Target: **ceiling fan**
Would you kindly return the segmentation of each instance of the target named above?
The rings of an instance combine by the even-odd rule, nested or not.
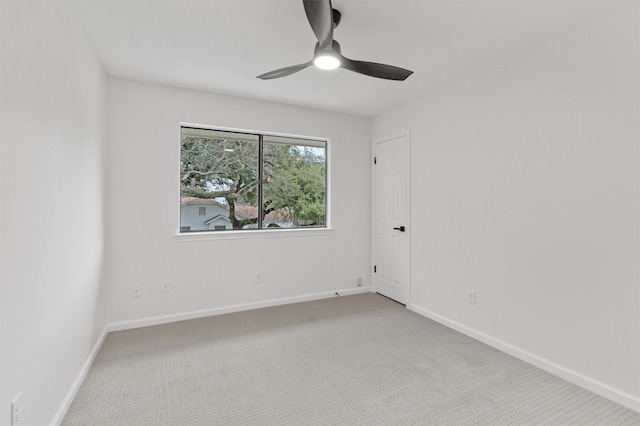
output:
[[[332,8],[331,0],[303,0],[306,15],[312,29],[318,40],[315,46],[313,59],[306,63],[286,67],[262,74],[256,77],[265,80],[274,79],[287,76],[313,65],[319,68],[328,70],[340,67],[358,73],[383,79],[403,81],[414,72],[398,67],[384,64],[354,60],[347,58],[341,54],[341,49],[339,43],[333,39],[333,31],[341,21],[341,13],[337,10]]]

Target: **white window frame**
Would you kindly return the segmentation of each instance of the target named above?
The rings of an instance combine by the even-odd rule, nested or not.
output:
[[[214,232],[210,231],[192,232],[184,233],[180,232],[180,202],[177,203],[177,217],[174,222],[176,225],[174,239],[180,242],[237,239],[242,239],[296,237],[330,235],[334,231],[331,218],[331,169],[332,165],[331,156],[331,142],[330,138],[273,132],[258,130],[234,128],[185,122],[180,122],[177,128],[178,135],[176,140],[180,140],[182,127],[191,127],[204,129],[243,133],[258,134],[270,136],[321,141],[326,143],[325,159],[326,163],[326,182],[325,195],[326,199],[325,216],[325,226],[316,228],[259,229],[233,230]],[[180,169],[180,146],[178,142],[177,147],[176,176]],[[178,186],[176,199],[180,200],[180,187]]]

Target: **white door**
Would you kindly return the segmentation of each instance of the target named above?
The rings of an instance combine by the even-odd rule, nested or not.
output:
[[[374,271],[372,280],[375,291],[399,302],[406,305],[409,301],[410,284],[409,279],[410,274],[409,205],[409,136],[408,131],[374,141],[374,161],[373,232],[374,236],[373,247],[373,259]]]

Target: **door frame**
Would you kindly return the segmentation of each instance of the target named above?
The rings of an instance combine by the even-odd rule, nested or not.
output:
[[[411,146],[410,127],[386,136],[372,139],[371,150],[371,186],[372,190],[371,197],[371,246],[370,259],[371,263],[370,274],[370,280],[372,291],[377,292],[374,269],[376,262],[375,256],[376,250],[376,195],[376,174],[375,167],[376,145],[385,142],[404,136],[407,144],[406,149],[405,165],[407,173],[406,177],[407,181],[406,211],[407,241],[407,249],[408,255],[406,276],[408,284],[406,306],[408,307],[411,303],[411,289],[412,285],[411,278],[411,259],[412,255],[411,246],[411,235],[412,231],[411,214]]]

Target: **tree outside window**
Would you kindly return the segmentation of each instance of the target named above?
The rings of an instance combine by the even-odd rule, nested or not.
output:
[[[181,232],[313,227],[325,227],[327,182],[326,141],[195,128],[183,127],[181,133],[180,177],[181,198]],[[206,205],[207,215],[203,217],[196,214]],[[188,227],[189,231],[182,231]]]

